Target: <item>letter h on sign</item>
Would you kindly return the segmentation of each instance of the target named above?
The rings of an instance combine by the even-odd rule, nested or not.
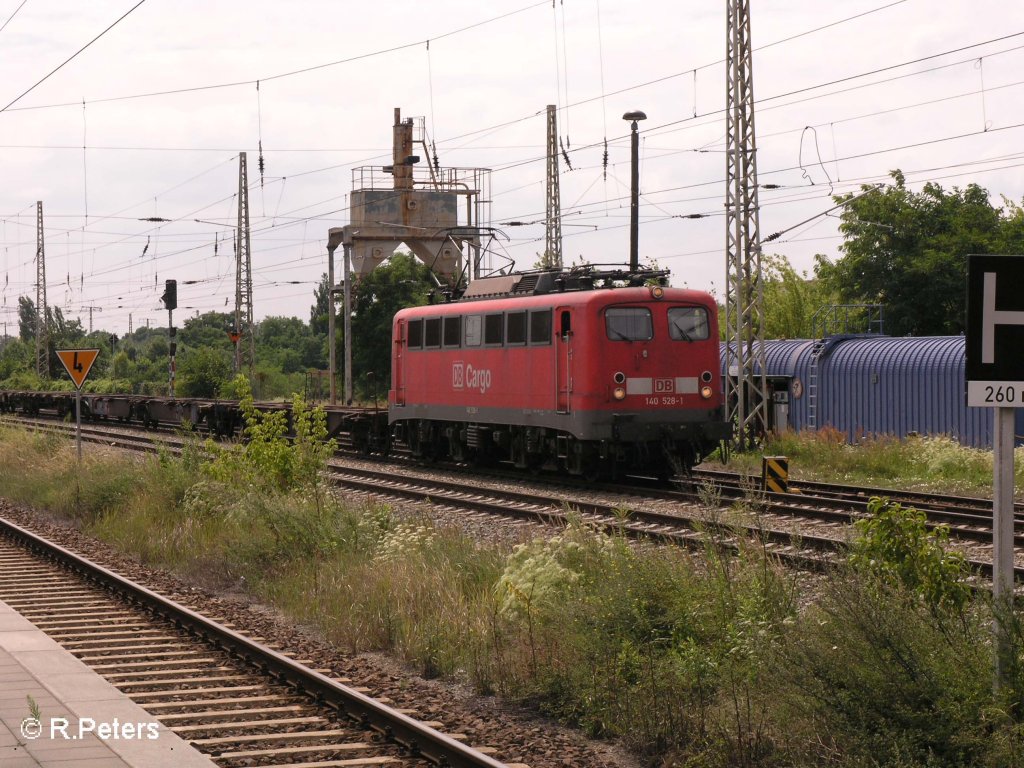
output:
[[[969,255],[968,259],[967,290],[966,356],[965,374],[968,406],[1019,405],[1024,388],[1024,316],[1024,256],[992,255]]]
[[[995,360],[995,326],[1000,325],[1013,325],[1024,326],[1024,311],[997,310],[996,302],[997,272],[987,272],[983,274],[984,280],[982,334],[982,346],[981,363],[986,364],[993,364]]]

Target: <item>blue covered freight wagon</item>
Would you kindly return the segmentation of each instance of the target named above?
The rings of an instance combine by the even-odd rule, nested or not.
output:
[[[992,447],[993,409],[966,407],[964,371],[964,337],[892,337],[876,335],[840,335],[818,340],[774,340],[765,342],[765,372],[772,404],[770,421],[774,430],[786,426],[796,431],[830,426],[846,434],[851,443],[866,435],[947,435],[970,447]],[[1016,425],[1017,445],[1024,443],[1024,409],[1017,409]],[[722,345],[723,374],[725,349]]]

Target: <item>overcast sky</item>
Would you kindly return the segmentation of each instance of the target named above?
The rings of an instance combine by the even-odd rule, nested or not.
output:
[[[545,104],[559,105],[559,132],[573,167],[560,160],[565,262],[624,263],[628,258],[629,138],[623,112],[642,108],[649,118],[641,124],[641,257],[672,270],[673,285],[724,290],[725,0],[561,0],[531,4],[528,0],[355,2],[351,0],[147,0],[38,87],[31,87],[132,8],[138,0],[0,0],[0,108],[0,192],[2,320],[15,332],[18,295],[35,296],[36,200],[44,203],[48,300],[89,325],[85,306],[101,307],[93,325],[123,333],[129,324],[166,324],[159,300],[165,278],[179,280],[179,313],[234,310],[234,221],[239,150],[249,153],[255,314],[308,317],[314,286],[326,268],[326,230],[347,224],[353,167],[390,163],[393,108],[423,120],[443,166],[491,168],[491,223],[510,239],[498,238],[491,263],[530,268],[544,248]],[[1018,202],[1024,197],[1024,6],[1017,0],[751,0],[759,182],[780,187],[760,190],[762,235],[784,231],[832,206],[830,195],[886,179],[890,169],[902,168],[914,190],[931,180],[948,188],[974,182]],[[799,270],[811,270],[814,253],[838,256],[836,218],[827,215],[788,232],[765,250],[786,255]],[[262,184],[256,162],[260,140],[266,162]],[[139,220],[150,216],[173,220],[160,225]],[[509,221],[538,222],[521,228],[501,224]]]

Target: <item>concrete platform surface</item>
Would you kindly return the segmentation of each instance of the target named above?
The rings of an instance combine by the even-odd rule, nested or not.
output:
[[[216,764],[166,728],[148,713],[6,604],[0,601],[0,767],[5,768],[210,768]]]

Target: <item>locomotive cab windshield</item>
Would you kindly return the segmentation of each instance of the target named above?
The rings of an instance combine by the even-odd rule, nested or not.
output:
[[[705,340],[709,338],[708,314],[704,308],[698,307],[673,307],[668,310],[669,332],[672,340],[683,340],[689,342],[700,340]]]
[[[653,323],[650,309],[643,307],[608,307],[605,312],[605,324],[608,338],[615,341],[647,341],[653,339]]]

